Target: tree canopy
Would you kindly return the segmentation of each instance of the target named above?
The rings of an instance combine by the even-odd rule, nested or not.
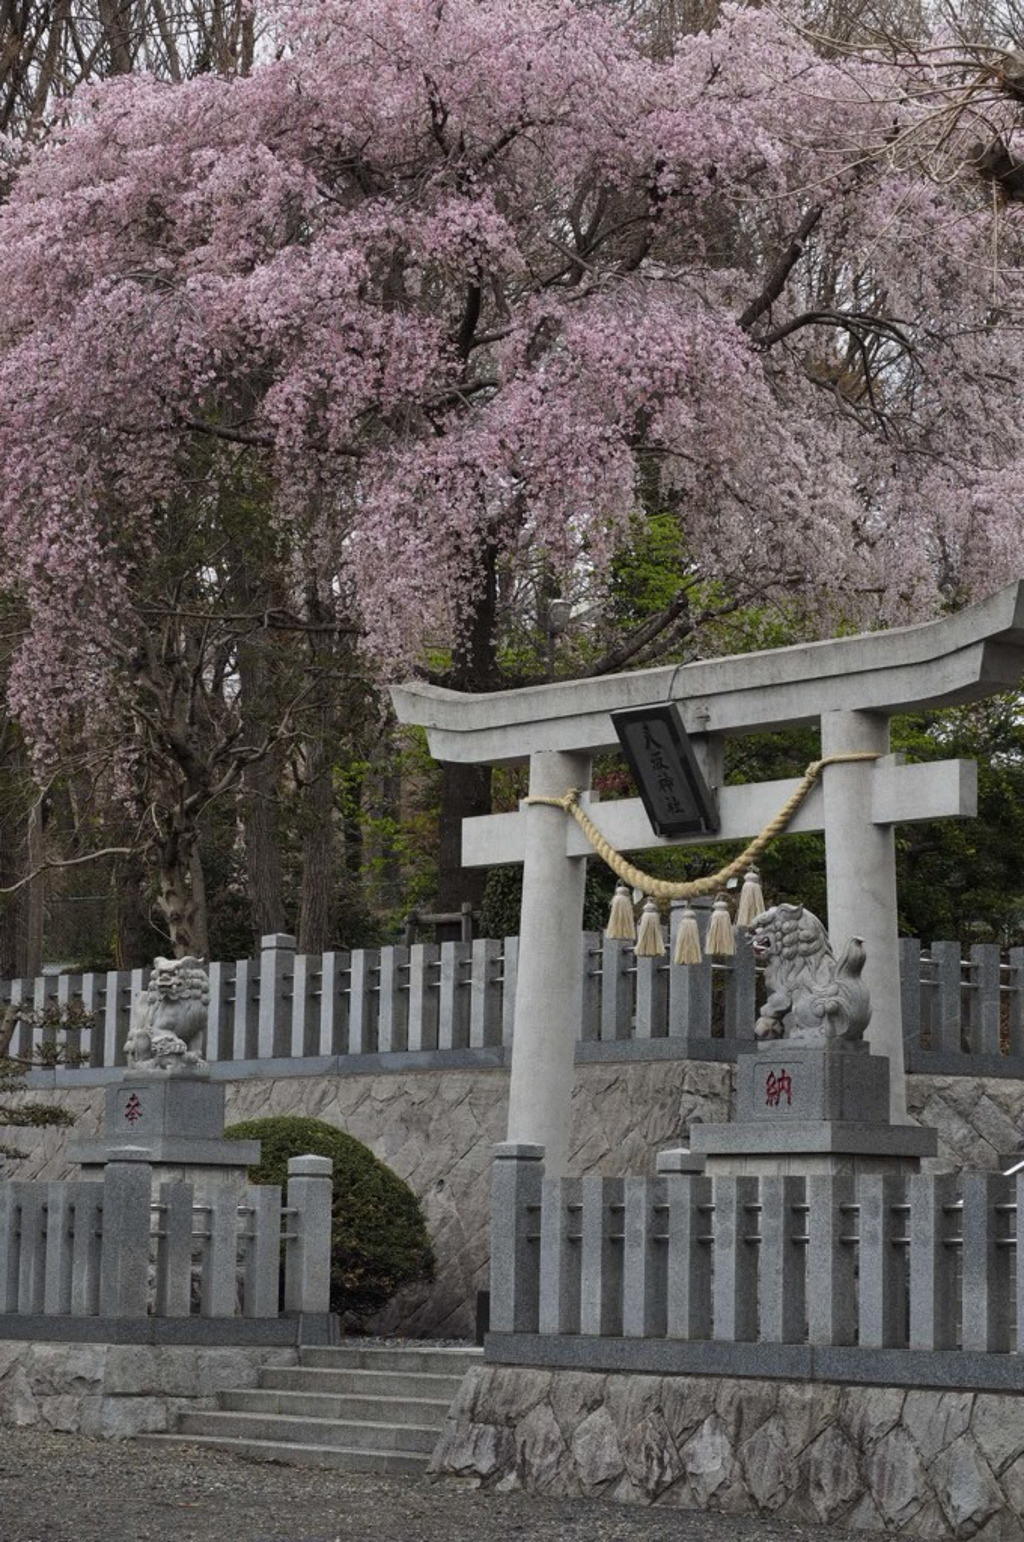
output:
[[[296,727],[301,704],[321,712],[325,672],[412,668],[449,649],[456,684],[498,685],[503,604],[532,569],[540,595],[599,598],[643,508],[676,521],[681,559],[674,590],[637,632],[644,646],[752,599],[778,610],[794,634],[921,617],[1002,583],[1015,571],[1021,481],[1019,199],[1013,145],[1022,90],[1012,57],[939,38],[908,55],[822,45],[793,14],[724,6],[714,24],[656,52],[620,8],[544,0],[321,0],[273,8],[266,56],[245,76],[165,80],[131,74],[78,90],[64,126],[26,157],[0,215],[7,301],[0,345],[0,544],[24,622],[10,672],[9,703],[44,766],[84,743],[159,839],[164,891],[182,893],[198,811]],[[280,691],[247,716],[240,656],[253,637],[276,639]],[[622,640],[592,667],[619,667],[637,656]]]

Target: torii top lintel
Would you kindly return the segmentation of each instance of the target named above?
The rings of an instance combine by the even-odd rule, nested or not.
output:
[[[471,763],[499,763],[521,760],[536,751],[603,751],[618,746],[609,714],[621,708],[677,700],[687,731],[693,735],[730,734],[777,729],[819,719],[826,712],[861,710],[887,715],[966,702],[1017,686],[1024,674],[1024,580],[948,617],[926,624],[672,666],[485,694],[473,695],[415,682],[390,688],[399,721],[426,727],[431,754],[438,760]]]

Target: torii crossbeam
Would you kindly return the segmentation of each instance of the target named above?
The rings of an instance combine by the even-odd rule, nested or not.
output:
[[[829,933],[840,947],[851,934],[864,937],[873,1014],[868,1036],[873,1051],[890,1056],[894,1120],[906,1119],[898,961],[894,825],[899,822],[976,814],[975,762],[957,760],[906,766],[890,754],[889,719],[896,714],[972,701],[1017,686],[1024,671],[1024,582],[954,615],[929,624],[737,656],[483,695],[469,695],[415,682],[391,688],[399,721],[426,727],[430,750],[438,760],[497,764],[530,759],[530,795],[563,795],[569,787],[589,789],[592,755],[619,747],[609,714],[623,708],[674,700],[720,805],[721,831],[669,840],[655,837],[639,799],[599,805],[592,812],[613,847],[630,850],[751,838],[765,826],[796,786],[796,780],[722,787],[723,747],[728,736],[813,723],[820,727],[821,755],[874,750],[878,761],[831,765],[792,821],[791,830],[825,830]],[[466,866],[523,861],[524,880],[507,1139],[545,1145],[547,1173],[565,1172],[579,991],[578,948],[588,842],[560,809],[525,804],[518,813],[466,820],[462,856]]]

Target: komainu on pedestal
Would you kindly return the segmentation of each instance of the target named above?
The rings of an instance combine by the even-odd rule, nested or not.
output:
[[[750,941],[756,960],[764,966],[768,996],[753,1029],[758,1040],[785,1038],[792,1043],[824,1046],[861,1040],[872,1016],[869,996],[861,978],[866,958],[862,938],[852,937],[837,960],[821,921],[802,905],[781,904],[758,914],[751,926]]]
[[[200,1050],[208,1021],[209,981],[201,959],[190,955],[179,959],[155,958],[148,986],[135,998],[129,1032],[124,1045],[129,1072],[202,1072],[208,1066]]]

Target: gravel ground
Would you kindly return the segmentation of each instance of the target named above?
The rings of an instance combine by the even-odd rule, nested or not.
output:
[[[554,1500],[526,1494],[495,1495],[419,1478],[382,1477],[257,1463],[210,1451],[88,1439],[19,1429],[0,1431],[0,1542],[507,1542],[539,1536],[554,1542],[852,1542],[879,1542],[880,1534],[757,1519],[743,1519],[581,1500]]]

